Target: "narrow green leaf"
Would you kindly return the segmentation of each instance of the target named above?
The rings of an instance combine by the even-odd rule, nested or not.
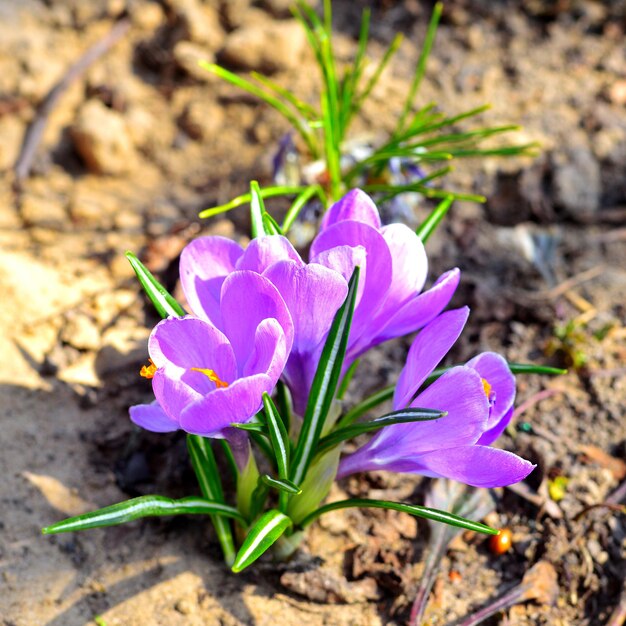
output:
[[[279,414],[283,422],[286,432],[289,434],[293,418],[293,405],[291,395],[287,385],[280,379],[277,385],[277,398],[280,409]]]
[[[351,409],[339,420],[334,429],[339,429],[344,428],[355,422],[360,417],[375,407],[392,398],[395,391],[395,385],[391,385],[373,394]]]
[[[380,508],[394,510],[431,520],[448,524],[460,528],[490,535],[497,535],[499,531],[481,523],[472,521],[445,511],[422,506],[379,500],[356,498],[329,503],[321,507],[303,519],[299,525],[304,528],[309,525],[318,517],[328,512],[345,508]]]
[[[255,238],[269,234],[265,230],[263,219],[263,215],[265,212],[265,208],[259,185],[257,181],[250,181],[250,204],[251,230],[252,238]]]
[[[568,373],[567,369],[532,364],[512,363],[508,363],[510,371],[515,374],[530,374],[553,375],[563,375]]]
[[[268,435],[268,430],[266,425],[260,422],[255,422],[239,423],[233,422],[235,423],[231,423],[231,427],[248,432],[253,432],[262,434],[266,436]]]
[[[360,359],[356,359],[349,367],[340,384],[336,396],[338,400],[342,400],[346,392],[360,362]]]
[[[236,197],[227,203],[201,211],[198,216],[201,218],[208,218],[228,211],[251,202],[251,194],[247,193]],[[275,186],[271,187],[266,187],[260,190],[260,194],[263,199],[284,195],[291,195],[300,193],[309,188],[302,186]]]
[[[291,468],[290,479],[298,485],[302,482],[312,459],[337,388],[346,351],[355,303],[359,276],[359,268],[357,265],[349,282],[349,287],[346,299],[336,314],[323,349],[314,378]]]
[[[117,525],[145,517],[164,516],[186,514],[217,515],[233,518],[245,524],[243,516],[233,507],[220,503],[196,497],[188,497],[177,500],[155,495],[146,495],[63,520],[42,529],[43,535],[62,533]]]
[[[274,218],[268,213],[264,212],[262,217],[264,230],[267,235],[283,235],[283,232],[281,228]]]
[[[375,431],[387,426],[395,424],[408,423],[426,421],[431,421],[445,416],[447,412],[438,410],[417,408],[410,407],[402,410],[395,411],[371,421],[354,424],[338,429],[333,430],[329,435],[320,439],[316,450],[316,454],[322,454],[346,440],[351,439],[362,434]]]
[[[324,193],[320,185],[315,184],[306,188],[294,201],[288,210],[283,221],[282,228],[283,233],[286,233],[292,226],[300,212],[315,195],[318,195],[323,202],[324,200]]]
[[[186,314],[183,308],[154,277],[153,275],[137,257],[134,253],[127,251],[126,255],[140,283],[146,294],[153,304],[161,317],[166,318],[170,316],[176,317],[180,317]]]
[[[314,159],[319,157],[319,151],[313,134],[305,121],[301,117],[299,111],[293,111],[282,101],[253,83],[215,64],[204,61],[199,61],[199,66],[208,71],[215,74],[221,78],[247,92],[259,98],[276,110],[288,120],[300,135],[307,145]]]
[[[213,501],[224,504],[224,497],[220,474],[210,442],[205,438],[195,435],[187,434],[187,446],[192,465],[204,498]],[[217,515],[212,515],[211,520],[213,524],[224,555],[225,562],[230,565],[234,562],[235,548],[231,526],[227,520]]]
[[[254,525],[250,530],[243,543],[237,555],[234,563],[232,567],[233,572],[238,573],[247,567],[259,558],[292,524],[292,520],[286,515],[277,510],[273,509],[264,514]]]
[[[267,474],[261,476],[261,479],[265,485],[276,490],[292,495],[299,495],[302,491],[302,489],[287,479],[280,479],[274,478]]]
[[[312,106],[299,99],[290,91],[286,89],[267,77],[257,72],[251,72],[251,76],[265,87],[275,92],[276,95],[285,99],[304,117],[310,122],[318,120],[320,116],[319,112],[315,110]]]
[[[289,475],[289,438],[283,422],[279,414],[273,401],[267,392],[263,392],[263,402],[268,432],[276,460],[278,474],[281,479],[287,479]]]
[[[446,198],[440,203],[433,210],[422,224],[417,228],[416,233],[423,243],[426,243],[439,224],[447,213],[454,200],[453,196]]]
[[[422,80],[425,73],[427,61],[430,54],[443,8],[443,4],[439,1],[434,8],[422,48],[415,73],[397,126],[397,133],[399,133],[404,129],[406,118],[414,103],[415,98]]]

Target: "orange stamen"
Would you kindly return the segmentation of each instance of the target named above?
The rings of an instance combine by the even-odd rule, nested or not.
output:
[[[490,385],[486,379],[482,378],[482,382],[484,391],[488,399],[490,397],[492,386]]]
[[[214,370],[202,368],[191,368],[190,367],[191,371],[196,371],[201,373],[207,376],[211,381],[215,383],[217,388],[224,388],[228,387],[228,383],[221,380],[215,372]]]
[[[153,363],[152,359],[148,359],[149,361],[149,365],[144,365],[139,372],[141,377],[148,379],[152,379],[157,370],[157,366]]]

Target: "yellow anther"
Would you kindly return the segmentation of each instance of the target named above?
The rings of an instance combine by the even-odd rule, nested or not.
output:
[[[191,371],[196,371],[201,373],[207,376],[211,381],[215,383],[217,388],[224,388],[228,387],[228,383],[222,381],[214,371],[214,370],[202,368],[191,368],[190,367]]]
[[[482,378],[482,382],[484,391],[488,399],[490,397],[492,386],[490,385],[486,379]]]
[[[151,359],[147,359],[149,360],[149,365],[142,365],[140,372],[140,376],[148,379],[152,379],[157,370],[156,366]]]

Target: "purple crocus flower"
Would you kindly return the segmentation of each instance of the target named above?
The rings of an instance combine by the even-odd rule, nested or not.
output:
[[[293,343],[293,323],[285,302],[276,288],[269,280],[252,271],[234,271],[222,282],[218,291],[205,294],[215,306],[210,308],[213,317],[203,316],[204,308],[194,309],[199,315],[165,319],[157,325],[150,336],[149,349],[152,365],[142,371],[144,376],[151,377],[156,403],[131,407],[130,415],[133,422],[151,431],[166,432],[181,429],[190,433],[210,437],[223,437],[230,424],[246,422],[262,407],[262,393],[272,391],[282,372]]]
[[[460,274],[456,268],[443,274],[428,291],[421,293],[426,280],[428,265],[423,243],[413,231],[403,224],[393,224],[382,226],[378,210],[369,196],[359,189],[351,191],[329,209],[322,221],[320,232],[311,244],[310,261],[330,268],[349,278],[356,264],[361,267],[361,278],[345,363],[346,368],[368,349],[389,339],[399,337],[418,330],[436,317],[448,304],[459,282]]]
[[[483,353],[463,366],[453,367],[419,394],[419,389],[459,336],[468,317],[469,309],[463,308],[443,313],[423,329],[412,344],[394,394],[394,410],[406,407],[424,407],[447,411],[447,415],[435,421],[394,425],[383,428],[366,444],[340,461],[338,478],[360,471],[383,470],[421,474],[432,477],[445,477],[478,487],[504,486],[522,480],[532,471],[534,465],[510,452],[494,448],[488,445],[500,434],[510,419],[515,393],[514,379],[504,359],[495,353]]]

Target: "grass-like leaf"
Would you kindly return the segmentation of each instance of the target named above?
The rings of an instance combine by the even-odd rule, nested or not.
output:
[[[426,243],[441,221],[445,216],[454,201],[454,197],[448,197],[438,204],[420,226],[417,228],[416,233],[423,243]]]
[[[486,525],[440,510],[422,506],[380,500],[356,498],[326,504],[310,514],[301,521],[299,525],[304,528],[309,525],[320,516],[331,511],[346,508],[380,508],[394,510],[431,520],[448,524],[457,527],[489,535],[497,535],[499,531]]]
[[[325,205],[326,201],[325,195],[320,185],[316,184],[306,188],[296,198],[288,210],[283,221],[282,228],[283,233],[286,233],[291,227],[302,209],[316,194]]]
[[[567,369],[531,364],[513,363],[509,363],[509,368],[513,374],[529,374],[552,375],[563,375],[568,373]]]
[[[391,385],[375,393],[368,397],[344,414],[344,415],[338,422],[335,427],[335,429],[340,429],[345,428],[354,423],[359,418],[372,409],[393,397],[395,390],[395,385]]]
[[[272,509],[264,514],[254,525],[250,530],[243,543],[237,555],[234,563],[231,570],[236,573],[241,571],[258,559],[293,523],[291,519],[286,515],[278,510]]]
[[[63,520],[42,529],[43,535],[63,533],[117,525],[146,517],[164,516],[186,514],[217,515],[233,518],[245,524],[243,516],[233,507],[220,503],[197,497],[188,497],[176,500],[157,495],[146,495]]]
[[[316,452],[319,455],[347,440],[363,434],[376,431],[384,427],[395,424],[419,422],[424,421],[431,421],[445,416],[447,412],[431,409],[414,408],[410,407],[405,409],[399,410],[370,421],[354,424],[333,430],[330,434],[320,440],[317,447]]]
[[[125,254],[146,294],[153,304],[161,317],[166,318],[170,316],[179,317],[184,316],[186,313],[183,308],[156,279],[153,275],[137,257],[130,251]]]
[[[283,493],[293,495],[299,495],[302,491],[302,489],[287,479],[278,479],[266,474],[261,476],[262,482],[269,487],[279,491],[279,493]]]
[[[327,416],[338,385],[347,346],[356,297],[359,275],[359,269],[357,265],[349,282],[348,294],[343,304],[336,314],[327,337],[314,378],[298,441],[295,450],[290,473],[290,480],[297,484],[301,484],[305,476],[309,465],[313,458]]]
[[[263,403],[267,428],[275,457],[279,478],[283,479],[287,479],[289,475],[289,462],[290,444],[288,435],[283,422],[273,401],[267,392],[263,392]]]
[[[257,181],[250,181],[250,204],[251,230],[252,238],[260,237],[269,233],[266,233],[263,218],[265,212],[265,208],[263,198],[261,194],[259,185]]]

